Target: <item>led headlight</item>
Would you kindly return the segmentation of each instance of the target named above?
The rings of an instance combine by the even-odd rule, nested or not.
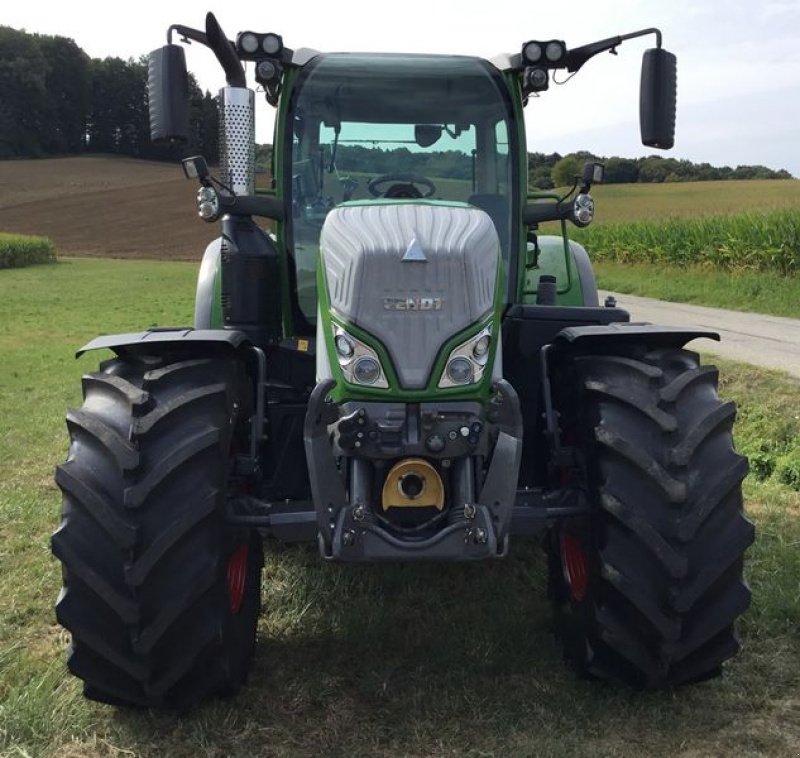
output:
[[[545,47],[545,56],[549,63],[558,63],[566,54],[566,48],[563,42],[554,40],[547,43]]]
[[[372,385],[377,381],[381,374],[381,369],[378,360],[369,356],[362,356],[355,361],[353,368],[353,375],[357,382],[363,384]]]
[[[336,335],[335,340],[335,344],[336,350],[339,356],[345,359],[348,359],[353,357],[355,350],[354,344],[351,338],[343,332]]]
[[[263,52],[269,55],[275,55],[281,51],[283,47],[283,43],[282,39],[279,35],[272,33],[268,33],[263,37],[261,45]]]
[[[347,383],[386,389],[389,385],[379,358],[375,351],[369,346],[354,337],[339,326],[334,327],[334,339],[335,355]]]
[[[446,368],[446,372],[447,376],[454,385],[462,385],[471,384],[473,377],[473,364],[468,358],[461,356],[456,356],[449,361]]]
[[[203,220],[211,222],[217,220],[220,215],[220,206],[218,194],[213,187],[204,186],[199,189],[197,193],[197,202],[198,214]]]
[[[483,377],[489,359],[492,336],[492,323],[490,322],[476,334],[453,350],[448,357],[444,370],[438,384],[438,388],[448,388],[468,385],[478,383]]]
[[[538,63],[541,59],[543,55],[543,49],[541,44],[536,41],[530,41],[523,46],[522,55],[526,62],[532,64]]]
[[[593,221],[594,215],[594,202],[592,197],[587,193],[581,193],[575,199],[573,207],[573,215],[575,223],[581,227],[587,226]]]
[[[533,92],[540,92],[548,89],[549,85],[549,75],[547,69],[539,66],[535,67],[529,67],[525,69],[524,76],[524,86],[526,91]]]
[[[279,78],[279,69],[277,63],[266,59],[259,62],[256,69],[257,77],[261,80],[266,80],[268,81]]]
[[[244,32],[239,38],[239,45],[242,51],[248,54],[254,54],[258,49],[259,45],[259,41],[256,35],[251,32]]]
[[[483,334],[474,345],[473,350],[473,355],[476,359],[480,359],[487,355],[492,337],[488,334]]]

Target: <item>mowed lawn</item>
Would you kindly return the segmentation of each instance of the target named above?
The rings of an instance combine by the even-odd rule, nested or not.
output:
[[[105,356],[96,353],[74,361],[74,350],[97,334],[190,322],[196,264],[70,259],[55,265],[0,271],[0,626],[0,754],[11,756],[473,756],[795,756],[800,750],[800,493],[771,479],[747,482],[748,515],[757,523],[757,542],[748,552],[747,571],[755,599],[741,626],[744,650],[719,679],[672,692],[644,693],[575,678],[563,661],[552,631],[541,551],[534,545],[516,544],[509,560],[475,565],[360,567],[323,565],[312,548],[268,546],[256,659],[249,684],[236,699],[213,702],[182,716],[116,709],[82,700],[79,683],[64,673],[65,632],[55,624],[53,606],[60,586],[59,566],[49,553],[48,537],[57,524],[61,497],[51,478],[67,451],[64,410],[80,402],[79,378]],[[797,383],[746,366],[724,365],[724,394],[740,402],[740,447],[763,450],[764,460],[800,434]]]

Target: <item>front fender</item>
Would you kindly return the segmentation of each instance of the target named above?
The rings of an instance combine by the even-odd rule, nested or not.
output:
[[[207,330],[221,327],[223,323],[221,307],[221,259],[222,237],[212,241],[205,250],[198,275],[195,304],[194,319],[194,328]]]
[[[152,346],[154,350],[161,351],[169,347],[195,347],[215,345],[235,349],[247,343],[249,337],[243,332],[235,330],[211,329],[195,329],[187,327],[184,328],[155,328],[140,332],[102,336],[94,339],[76,351],[76,358],[89,351],[100,349],[110,349],[118,355],[137,352],[142,353]]]
[[[720,341],[719,333],[707,330],[655,325],[643,323],[615,322],[607,324],[567,327],[556,333],[554,344],[568,344],[582,349],[598,344],[625,344],[636,343],[656,347],[681,348],[688,342],[697,338],[707,338]]]

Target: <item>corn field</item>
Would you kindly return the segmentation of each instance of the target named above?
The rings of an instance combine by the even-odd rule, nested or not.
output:
[[[34,264],[55,262],[55,249],[53,243],[47,238],[43,237],[12,234],[0,232],[0,269],[24,266]]]
[[[570,236],[587,246],[594,260],[606,260],[627,263],[652,263],[682,267],[694,265],[729,270],[773,271],[787,276],[800,274],[800,209],[782,209],[763,213],[747,212],[735,215],[695,218],[672,218],[661,221],[645,221],[600,225],[587,229],[571,231]]]

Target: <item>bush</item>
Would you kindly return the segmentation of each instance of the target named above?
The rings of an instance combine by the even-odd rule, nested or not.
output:
[[[44,237],[0,233],[0,268],[12,268],[44,263],[56,263],[54,244],[48,238]]]
[[[800,449],[795,449],[789,451],[786,455],[782,456],[777,460],[776,473],[778,480],[795,490],[800,491]]]

